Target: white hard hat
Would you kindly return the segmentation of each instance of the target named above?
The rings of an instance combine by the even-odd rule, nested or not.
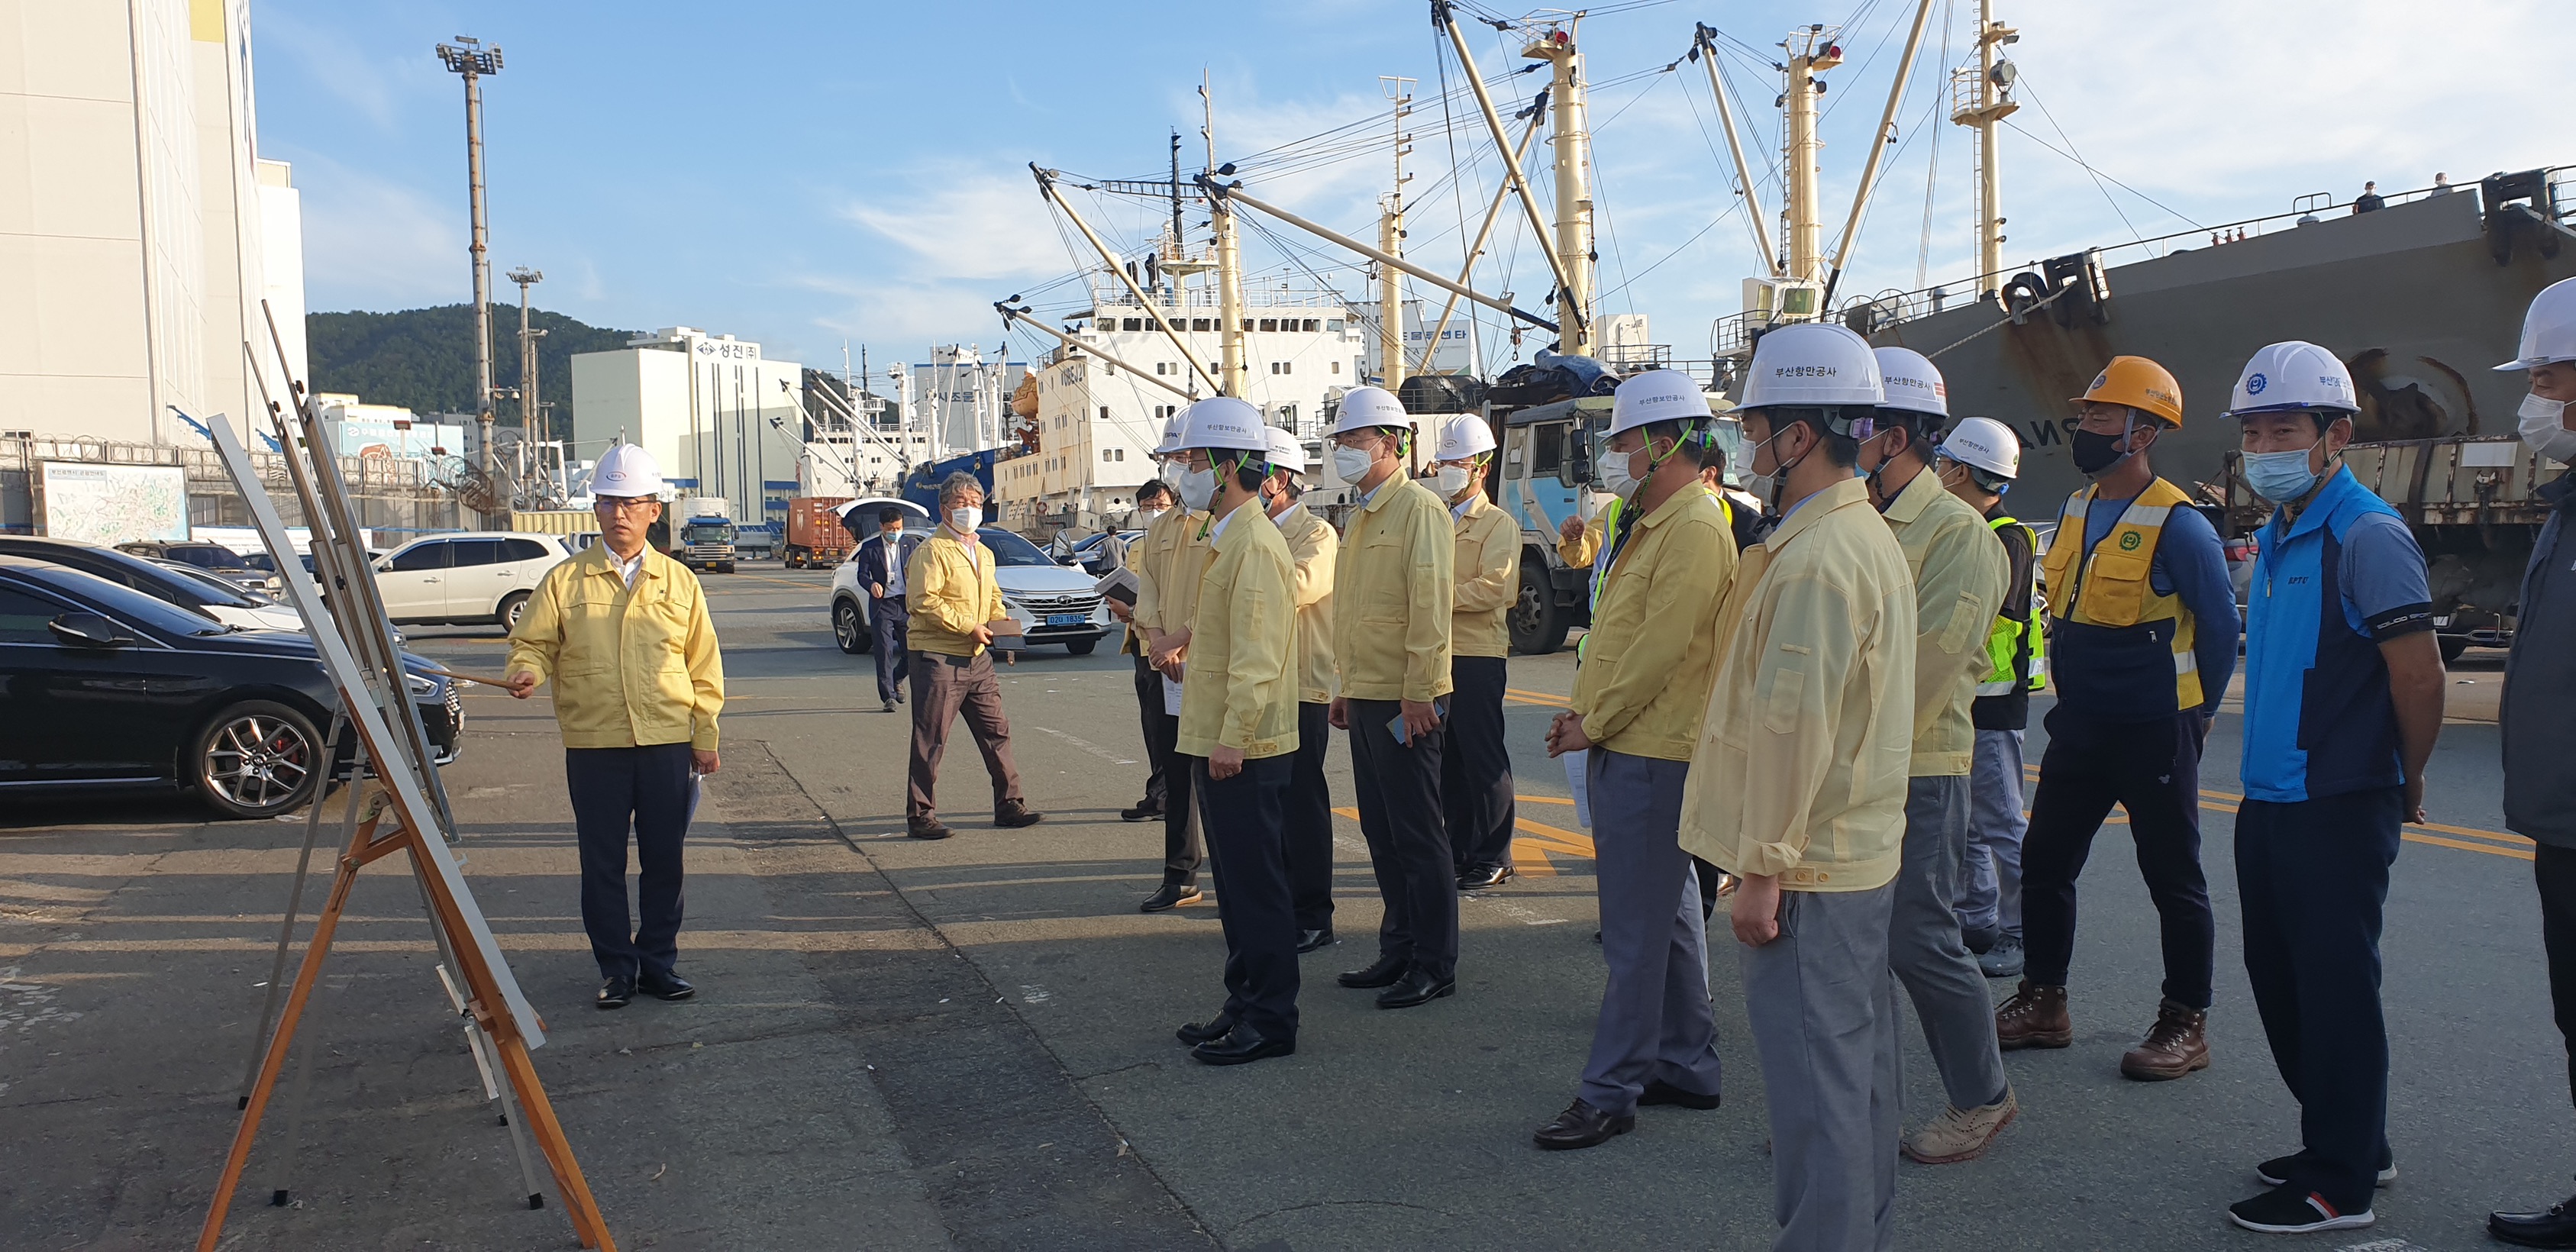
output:
[[[637,444],[620,443],[611,446],[602,456],[592,473],[591,486],[594,496],[629,497],[659,497],[665,486],[660,468],[654,458]]]
[[[2320,409],[2357,413],[2359,408],[2352,379],[2344,363],[2320,345],[2296,340],[2272,344],[2257,351],[2246,365],[2232,393],[2231,406],[2225,416],[2244,417],[2262,413]]]
[[[1619,383],[1615,391],[1611,418],[1606,435],[1615,435],[1658,421],[1703,421],[1712,416],[1705,397],[1698,384],[1685,373],[1674,370],[1650,370]]]
[[[1888,402],[1877,358],[1864,338],[1843,324],[1807,322],[1774,327],[1761,336],[1748,369],[1739,409],[1755,409],[1768,406],[1879,406]]]
[[[1941,455],[2003,479],[2017,479],[2021,453],[2021,442],[2011,429],[1995,418],[1971,417],[1962,420],[1950,431],[1937,449]]]
[[[1948,417],[1945,381],[1936,367],[1922,354],[1904,347],[1878,347],[1873,353],[1881,373],[1885,399],[1882,407]]]
[[[1469,413],[1454,416],[1443,422],[1431,459],[1441,462],[1462,462],[1495,449],[1496,442],[1489,424],[1482,415]]]
[[[1303,475],[1306,468],[1305,450],[1300,440],[1291,432],[1282,427],[1266,427],[1269,460],[1274,470],[1284,469]]]
[[[2546,364],[2576,360],[2576,277],[2552,284],[2537,295],[2529,306],[2521,335],[2517,358],[2493,367],[2497,372],[2525,370]]]
[[[1185,426],[1185,411],[1174,413],[1165,424],[1160,441],[1150,455],[1159,456],[1168,456],[1180,450],[1184,445],[1180,442]]]
[[[1227,395],[1198,400],[1183,410],[1178,419],[1182,425],[1176,449],[1205,449],[1213,451],[1248,451],[1266,453],[1268,446],[1267,427],[1258,408],[1244,400]]]
[[[1396,397],[1381,387],[1364,386],[1351,389],[1341,397],[1337,420],[1330,433],[1335,435],[1384,427],[1412,427],[1413,421]]]

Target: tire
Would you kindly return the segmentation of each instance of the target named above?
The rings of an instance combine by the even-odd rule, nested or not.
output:
[[[1519,599],[1507,612],[1507,624],[1513,651],[1526,655],[1545,655],[1560,649],[1570,629],[1565,609],[1557,603],[1549,575],[1544,566],[1525,551],[1522,567]]]
[[[726,574],[731,574],[735,572],[735,564],[732,562],[724,562],[718,568],[718,572]]]
[[[514,631],[530,598],[530,593],[526,591],[516,591],[504,597],[498,606],[495,619],[507,631]]]
[[[1070,641],[1065,645],[1069,653],[1074,656],[1085,656],[1093,653],[1100,639],[1096,638]]]
[[[872,649],[872,639],[868,624],[862,621],[857,605],[849,599],[835,601],[832,613],[833,631],[836,643],[843,654],[867,654]]]
[[[787,569],[795,569],[803,567],[803,562],[800,548],[789,546],[782,558],[782,566]]]
[[[307,716],[291,707],[271,701],[253,700],[232,705],[213,718],[195,735],[185,762],[188,783],[208,805],[231,817],[251,819],[271,817],[293,810],[314,796],[329,767],[323,758],[323,741]]]
[[[2456,661],[2465,651],[2469,645],[2468,638],[2461,636],[2439,636],[2438,645],[2441,660],[2446,664]]]

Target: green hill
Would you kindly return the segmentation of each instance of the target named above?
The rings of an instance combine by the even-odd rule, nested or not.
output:
[[[356,311],[312,313],[307,316],[308,356],[315,391],[353,393],[370,403],[401,405],[420,413],[467,413],[475,410],[472,306],[459,304],[386,313]],[[539,340],[540,398],[550,405],[561,429],[569,429],[572,406],[569,359],[573,354],[622,348],[635,332],[594,327],[556,313],[533,310],[530,322],[549,333]],[[507,388],[519,382],[518,310],[497,304],[493,308],[495,386]],[[496,420],[503,426],[516,426],[516,403],[505,399],[495,405]]]

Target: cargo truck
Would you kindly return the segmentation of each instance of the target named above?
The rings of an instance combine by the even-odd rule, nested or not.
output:
[[[677,520],[676,539],[669,554],[693,570],[733,573],[738,556],[735,543],[736,531],[727,499],[719,497],[685,497],[675,503],[670,512]]]
[[[781,555],[786,568],[831,568],[846,560],[857,542],[836,510],[850,501],[850,497],[792,497],[788,502],[786,542]]]

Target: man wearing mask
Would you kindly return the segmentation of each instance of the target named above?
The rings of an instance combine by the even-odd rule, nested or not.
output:
[[[1704,922],[1699,883],[1677,839],[1684,790],[1714,674],[1717,605],[1737,560],[1723,513],[1699,479],[1698,445],[1708,437],[1709,411],[1697,382],[1678,371],[1641,372],[1618,386],[1601,465],[1604,485],[1627,498],[1600,591],[1588,661],[1578,671],[1569,710],[1555,715],[1546,740],[1551,756],[1588,750],[1588,787],[1595,815],[1598,909],[1608,978],[1577,1099],[1533,1135],[1542,1149],[1585,1149],[1634,1128],[1640,1104],[1714,1110],[1720,1102],[1721,1074],[1707,984]]]
[[[1726,484],[1728,457],[1725,445],[1713,436],[1700,449],[1701,482],[1711,493],[1725,514],[1739,553],[1757,541],[1763,514],[1761,502],[1749,493]]]
[[[1959,872],[1967,853],[1974,732],[1969,709],[1987,665],[1982,642],[2004,593],[2009,561],[1988,524],[1929,473],[1932,442],[1947,417],[1946,384],[1930,360],[1906,348],[1882,347],[1874,350],[1888,400],[1875,413],[1875,431],[1859,446],[1858,463],[1871,497],[1906,557],[1915,601],[1912,750],[1901,869],[1897,880],[1889,945],[1891,964],[1909,993],[1949,1100],[1945,1112],[1905,1140],[1905,1154],[1923,1164],[1973,1160],[2018,1113],[1994,1033],[1992,1001],[1977,963],[1965,945],[1956,908]]]
[[[2499,721],[2504,755],[2504,816],[2508,828],[2535,841],[2534,869],[2555,1021],[2567,1046],[2571,1094],[2576,1092],[2576,771],[2568,767],[2576,752],[2576,652],[2566,641],[2576,634],[2576,536],[2568,523],[2576,478],[2562,471],[2537,492],[2552,511],[2534,545],[2521,589],[2517,627],[2508,661]],[[2561,467],[2576,462],[2576,322],[2576,278],[2544,288],[2528,309],[2517,358],[2495,368],[2527,372],[2530,389],[2518,408],[2521,438],[2535,454]],[[2489,1232],[2511,1243],[2542,1248],[2576,1248],[2576,1196],[2543,1211],[2497,1212],[2489,1217]]]
[[[910,672],[905,642],[907,626],[905,568],[922,540],[905,532],[905,511],[891,504],[877,511],[879,533],[861,544],[852,559],[869,594],[869,616],[878,691],[884,712],[893,712],[906,697],[903,688]]]
[[[1969,711],[1976,739],[1970,779],[1970,838],[1957,902],[1962,928],[1969,950],[1980,952],[1981,972],[1988,978],[2018,978],[2024,970],[2021,904],[2021,846],[2026,825],[2023,747],[2030,693],[2045,686],[2045,639],[2033,608],[2037,602],[2036,533],[2008,512],[2003,497],[2018,475],[2022,445],[2012,430],[1992,418],[1974,417],[1961,421],[1942,441],[1934,468],[1946,488],[1983,517],[2004,548],[2010,566],[2005,596],[1984,643],[1986,671]]]
[[[936,818],[935,790],[938,770],[952,726],[961,713],[986,765],[993,788],[995,825],[1004,829],[1037,825],[1043,815],[1027,809],[1009,746],[1009,730],[988,648],[994,635],[989,624],[1008,615],[994,575],[994,554],[979,542],[984,494],[976,477],[959,471],[944,481],[939,492],[943,522],[916,552],[908,572],[913,698],[913,722],[908,776],[907,833],[917,839],[945,839],[953,833]]]
[[[1166,511],[1148,527],[1132,567],[1140,580],[1129,633],[1142,631],[1147,667],[1153,672],[1154,702],[1149,744],[1160,743],[1167,757],[1180,729],[1172,691],[1182,681],[1199,582],[1208,558],[1206,500],[1192,504],[1180,489],[1187,476],[1177,461],[1183,418],[1176,413],[1166,425],[1163,441],[1154,452],[1165,480],[1182,498],[1181,507]],[[1192,797],[1190,774],[1175,761],[1165,769],[1166,796],[1162,811],[1165,855],[1162,882],[1139,906],[1141,912],[1160,912],[1202,901],[1196,875],[1204,859],[1203,818]]]
[[[1176,751],[1193,773],[1195,800],[1204,810],[1226,946],[1226,1003],[1215,1019],[1176,1032],[1202,1063],[1231,1066],[1295,1052],[1298,995],[1297,926],[1281,819],[1298,743],[1293,651],[1292,560],[1285,542],[1259,503],[1272,469],[1262,413],[1244,400],[1216,396],[1185,409],[1183,500],[1209,510],[1209,559],[1196,602],[1191,660]]]
[[[1768,1090],[1777,1250],[1891,1248],[1901,1112],[1897,1003],[1888,954],[1912,759],[1915,602],[1904,553],[1853,469],[1885,395],[1869,344],[1840,323],[1793,323],[1764,334],[1749,365],[1740,413],[1754,473],[1771,474],[1782,518],[1760,546],[1749,550],[1729,583],[1714,626],[1718,672],[1694,750],[1680,819],[1682,847],[1740,875],[1730,908],[1747,1017]]]
[[[1448,509],[1433,491],[1404,473],[1404,458],[1414,425],[1395,397],[1379,387],[1356,387],[1344,395],[1331,436],[1333,468],[1355,497],[1335,571],[1333,648],[1340,686],[1327,715],[1332,726],[1349,732],[1357,807],[1384,905],[1379,957],[1371,966],[1339,975],[1341,986],[1380,990],[1375,1003],[1388,1010],[1418,1006],[1454,993],[1458,941],[1456,874],[1445,828],[1441,792],[1444,739],[1440,708],[1451,691],[1454,536]]]
[[[1114,598],[1104,600],[1111,614],[1125,625],[1120,652],[1133,658],[1134,684],[1140,717],[1141,734],[1150,770],[1144,795],[1137,804],[1121,811],[1122,821],[1139,822],[1163,817],[1167,811],[1170,735],[1164,734],[1166,714],[1160,673],[1154,670],[1147,656],[1142,629],[1136,625],[1133,607]],[[1168,513],[1172,504],[1172,489],[1158,477],[1147,481],[1136,490],[1134,523],[1149,532],[1152,525]],[[1115,533],[1103,542],[1117,546],[1112,555],[1113,568],[1125,568],[1146,549],[1141,536],[1133,554]],[[1136,562],[1141,580],[1141,561]]]
[[[1442,787],[1446,830],[1460,891],[1498,888],[1511,877],[1511,845],[1517,816],[1503,714],[1510,638],[1505,615],[1519,597],[1519,532],[1510,516],[1487,500],[1484,490],[1495,443],[1491,427],[1480,414],[1461,414],[1445,420],[1434,449],[1434,489],[1449,506],[1455,529],[1451,675],[1455,686],[1445,727]]]
[[[2180,489],[2154,475],[2148,455],[2161,433],[2182,424],[2182,397],[2170,374],[2151,360],[2123,355],[2111,360],[2076,404],[2080,421],[2070,440],[2073,461],[2094,483],[2070,496],[2043,566],[2059,700],[2048,716],[2048,741],[2022,857],[2027,976],[1995,1015],[2000,1046],[2064,1048],[2074,1040],[2067,988],[2076,921],[2076,880],[2102,822],[2116,803],[2127,811],[2140,869],[2161,920],[2164,981],[2156,1018],[2143,1041],[2120,1059],[2122,1074],[2141,1081],[2175,1080],[2210,1064],[2205,1025],[2213,973],[2214,926],[2200,856],[2198,767],[2203,743],[2234,670],[2240,626],[2218,534]]]
[[[637,991],[668,1001],[687,1000],[696,989],[675,971],[683,907],[683,847],[700,776],[719,770],[717,719],[724,701],[721,655],[702,590],[693,572],[647,544],[647,531],[661,514],[662,476],[652,457],[634,444],[616,444],[602,457],[592,477],[601,542],[552,568],[537,586],[511,636],[506,678],[511,696],[527,700],[539,684],[551,681],[579,847],[582,918],[603,982],[594,999],[599,1009],[622,1009]],[[630,931],[625,871],[630,829],[638,863],[635,924]]]
[[[1283,840],[1298,929],[1297,951],[1302,954],[1334,943],[1332,885],[1334,862],[1331,804],[1325,770],[1334,671],[1331,596],[1339,541],[1331,525],[1302,505],[1305,448],[1295,436],[1282,428],[1266,429],[1272,471],[1266,508],[1287,546],[1294,567],[1290,593],[1295,615],[1292,676],[1297,704],[1298,741],[1283,815]]]
[[[2423,555],[2400,516],[2338,463],[2358,409],[2353,382],[2340,359],[2314,344],[2291,340],[2259,350],[2239,377],[2228,416],[2240,422],[2244,480],[2277,508],[2264,529],[2248,595],[2241,803],[2233,834],[2249,984],[2279,1071],[2300,1108],[2301,1150],[2256,1167],[2269,1191],[2229,1207],[2234,1224],[2269,1234],[2371,1226],[2373,1188],[2395,1173],[2386,1133],[2388,1050],[2381,1004],[2380,924],[2403,822],[2422,820],[2423,773],[2441,726],[2444,682]]]

